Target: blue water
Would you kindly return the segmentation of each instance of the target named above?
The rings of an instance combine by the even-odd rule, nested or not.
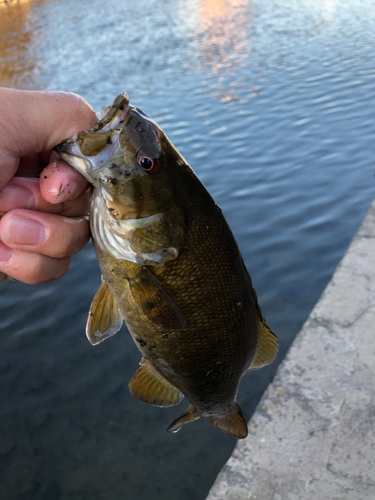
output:
[[[37,0],[0,9],[0,85],[29,89],[58,89],[80,93],[96,108],[111,102],[120,90],[127,90],[131,101],[156,119],[222,208],[237,239],[257,291],[266,319],[281,341],[280,357],[273,365],[243,378],[238,400],[249,418],[283,356],[325,287],[375,196],[374,160],[375,110],[375,10],[373,0],[178,0],[151,1]],[[125,329],[110,340],[94,348],[85,340],[84,329],[89,306],[101,276],[90,244],[73,261],[71,269],[59,282],[33,287],[19,283],[0,285],[0,379],[0,499],[13,500],[84,500],[88,499],[131,500],[202,500],[234,445],[234,440],[201,421],[186,426],[175,436],[164,431],[184,406],[161,410],[138,403],[128,392],[127,384],[137,368],[140,356]]]

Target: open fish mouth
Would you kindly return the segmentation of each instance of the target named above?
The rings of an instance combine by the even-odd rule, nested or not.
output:
[[[82,175],[95,187],[91,196],[90,223],[92,235],[99,248],[116,260],[129,262],[138,266],[151,265],[156,266],[177,258],[178,250],[174,244],[159,244],[157,239],[144,235],[153,226],[163,226],[164,212],[160,206],[147,210],[143,214],[136,203],[132,203],[128,210],[129,200],[138,191],[137,203],[141,206],[143,198],[146,202],[149,191],[143,194],[141,181],[148,177],[147,170],[152,174],[151,170],[159,165],[155,159],[160,157],[160,137],[156,123],[139,109],[130,104],[126,92],[121,92],[110,106],[102,107],[97,114],[99,121],[88,130],[80,132],[56,146],[55,151],[70,165]],[[143,240],[147,241],[147,249],[141,250],[134,241]],[[149,163],[153,166],[147,169]]]
[[[109,158],[113,158],[121,155],[122,150],[120,146],[119,139],[123,123],[128,116],[131,107],[126,92],[121,92],[109,107],[103,107],[98,113],[99,120],[92,128],[78,133],[71,138],[63,141],[53,148],[59,155],[81,174],[91,183],[95,185],[97,184],[94,173],[105,166]]]

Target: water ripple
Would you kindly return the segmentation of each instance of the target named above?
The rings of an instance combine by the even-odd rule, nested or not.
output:
[[[327,283],[375,195],[374,162],[375,71],[373,61],[375,12],[371,0],[242,0],[116,1],[82,0],[78,9],[74,0],[33,1],[0,13],[0,84],[25,88],[59,89],[81,93],[96,108],[111,101],[122,88],[128,91],[131,100],[156,119],[219,203],[232,228],[252,276],[265,316],[281,341],[281,359]],[[0,397],[0,424],[6,438],[0,449],[6,457],[8,470],[0,475],[0,496],[12,500],[20,497],[20,484],[29,497],[79,500],[106,496],[112,500],[143,498],[185,500],[203,498],[234,443],[200,421],[174,436],[161,432],[181,410],[160,410],[142,405],[129,395],[126,384],[138,366],[139,354],[125,330],[95,348],[88,345],[84,332],[88,308],[101,277],[90,245],[73,260],[72,270],[60,281],[39,288],[15,283],[2,285],[0,346],[4,355],[0,361],[3,382]],[[240,388],[240,402],[249,417],[275,370],[277,364],[247,376]]]

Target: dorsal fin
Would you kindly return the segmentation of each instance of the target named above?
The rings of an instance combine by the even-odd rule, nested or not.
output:
[[[254,358],[250,366],[249,370],[253,370],[261,368],[273,362],[277,355],[279,344],[278,340],[275,334],[271,331],[263,318],[258,317],[259,327],[260,328],[258,342]]]
[[[92,345],[96,345],[119,331],[123,323],[123,319],[121,315],[115,299],[106,282],[103,281],[96,293],[91,304],[86,325],[86,334],[88,339]]]
[[[165,407],[173,406],[179,404],[183,397],[182,393],[160,375],[154,371],[146,360],[142,359],[140,364],[141,366],[130,381],[129,386],[130,391],[133,395],[135,397],[142,402],[156,406]]]
[[[146,267],[143,267],[135,277],[129,279],[129,284],[132,295],[134,299],[141,307],[147,318],[157,325],[169,330],[170,329],[176,330],[183,329],[185,325],[185,321],[184,317],[176,303],[161,284]]]
[[[246,437],[248,433],[247,423],[245,419],[241,408],[237,402],[236,406],[233,412],[227,415],[220,417],[217,416],[207,417],[208,421],[214,426],[226,433],[237,439],[242,439]]]

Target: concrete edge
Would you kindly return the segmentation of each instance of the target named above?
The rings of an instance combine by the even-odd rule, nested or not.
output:
[[[368,500],[375,497],[375,200],[321,297],[294,342],[249,422],[249,437],[238,443],[232,455],[219,474],[208,495],[207,500],[292,500],[303,499]]]

